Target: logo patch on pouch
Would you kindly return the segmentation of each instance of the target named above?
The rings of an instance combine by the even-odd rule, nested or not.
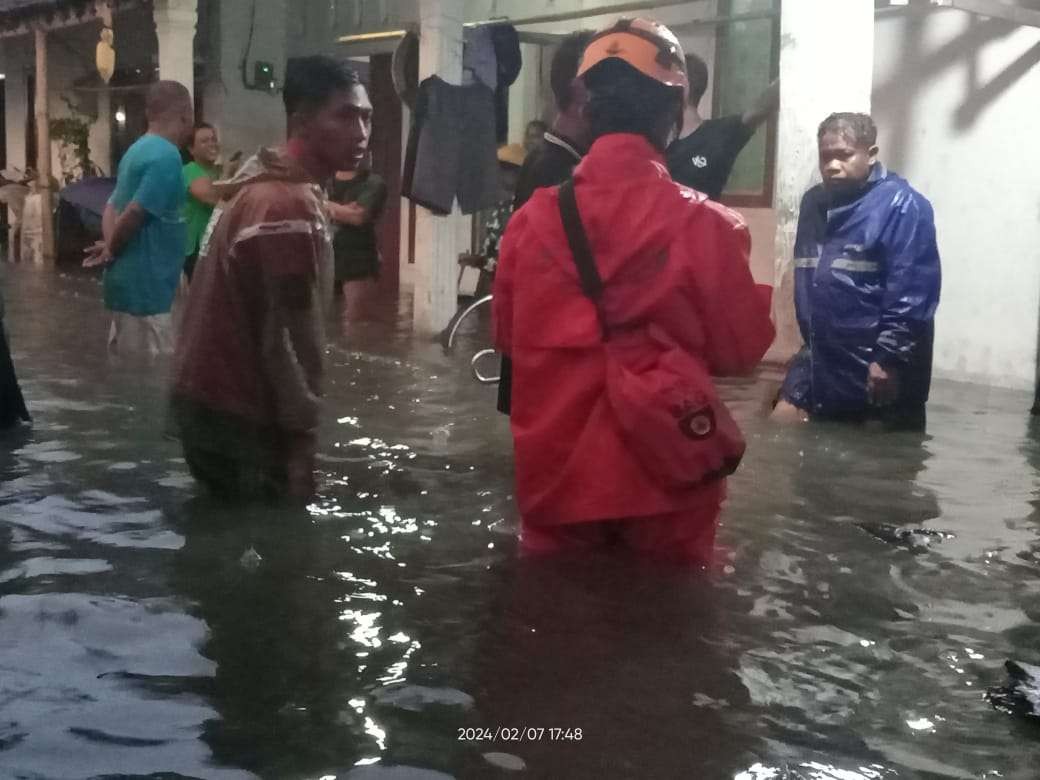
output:
[[[712,435],[716,429],[716,424],[714,411],[709,404],[702,402],[696,402],[684,401],[683,403],[672,408],[671,413],[677,420],[680,432],[686,437],[693,440],[702,440]]]

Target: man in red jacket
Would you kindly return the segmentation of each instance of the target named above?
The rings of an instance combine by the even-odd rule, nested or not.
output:
[[[497,347],[514,362],[511,426],[515,444],[517,496],[522,518],[521,549],[527,554],[584,549],[616,544],[641,552],[685,562],[707,563],[711,556],[718,513],[725,492],[722,480],[680,489],[667,486],[629,447],[607,393],[605,348],[597,309],[583,292],[559,212],[559,189],[541,189],[513,216],[503,240],[493,295]],[[682,48],[668,28],[643,20],[624,20],[592,39],[579,70],[590,93],[589,116],[595,141],[573,176],[577,204],[604,291],[602,307],[616,329],[656,328],[713,375],[744,374],[754,369],[774,337],[767,306],[757,294],[749,268],[750,235],[738,215],[671,180],[662,154],[681,123],[686,77]]]

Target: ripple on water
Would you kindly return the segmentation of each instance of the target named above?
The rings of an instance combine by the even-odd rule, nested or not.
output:
[[[162,549],[179,549],[184,543],[183,537],[165,527],[160,510],[102,512],[86,511],[83,504],[58,495],[51,495],[37,500],[0,506],[0,522],[29,529],[37,533],[60,537],[69,536],[110,546]]]
[[[117,462],[110,464],[107,468],[111,471],[132,471],[137,469],[139,464],[132,462]]]
[[[186,491],[194,489],[196,485],[194,478],[187,472],[177,471],[170,472],[164,477],[158,480],[156,484],[163,487]]]
[[[210,683],[215,667],[251,683],[254,659],[270,663],[270,680],[289,679],[297,662],[308,671],[283,701],[303,720],[349,711],[353,739],[285,731],[276,777],[326,764],[337,778],[444,780],[450,770],[477,777],[499,770],[482,754],[505,746],[459,746],[448,724],[505,708],[494,684],[520,689],[546,716],[534,727],[589,726],[590,740],[581,746],[515,746],[532,777],[679,776],[749,780],[885,780],[914,777],[1035,780],[1040,751],[1034,732],[989,707],[981,692],[1004,677],[999,665],[1007,656],[1037,663],[1040,590],[1037,583],[1040,426],[1025,419],[1031,397],[936,381],[927,437],[880,435],[845,426],[770,427],[755,416],[769,382],[726,382],[723,389],[746,432],[748,455],[732,481],[720,539],[732,549],[727,577],[716,580],[718,626],[694,626],[727,652],[705,659],[675,648],[683,626],[644,622],[683,601],[682,589],[601,604],[594,596],[596,576],[571,568],[528,621],[523,589],[502,571],[515,516],[509,421],[494,411],[494,391],[471,382],[466,357],[411,338],[411,312],[402,306],[404,329],[347,329],[351,349],[332,348],[323,434],[321,481],[327,495],[304,518],[316,544],[300,546],[301,527],[289,521],[266,533],[253,516],[239,529],[211,527],[193,555],[146,554],[109,547],[178,548],[184,541],[169,524],[190,485],[176,448],[158,435],[165,406],[163,373],[106,358],[98,283],[13,267],[6,279],[14,356],[36,419],[35,427],[0,454],[0,564],[1,594],[21,588],[34,594],[0,598],[0,776],[67,777],[70,759],[82,776],[163,774],[216,779],[249,776],[213,765],[210,747],[228,764],[251,761],[269,747],[274,713],[268,688],[245,692]],[[74,587],[79,574],[83,585],[174,595],[168,602],[38,591]],[[625,765],[643,729],[618,729],[626,715],[655,731],[643,766]],[[606,772],[568,772],[590,752],[595,736]],[[555,639],[544,613],[577,605]],[[188,591],[210,626],[184,614],[177,590]],[[235,562],[255,544],[263,564],[246,570]],[[189,578],[169,559],[198,556]],[[686,685],[684,675],[700,663],[706,684]],[[225,565],[204,565],[226,547]],[[211,703],[189,692],[212,691]]]
[[[6,582],[17,579],[29,579],[41,577],[63,575],[86,575],[111,571],[113,567],[107,561],[99,560],[42,557],[25,559],[12,567],[0,572],[0,583]]]
[[[65,463],[81,459],[82,455],[67,449],[67,443],[59,441],[49,441],[38,443],[30,444],[16,450],[15,454],[39,463]]]
[[[460,690],[448,688],[437,688],[415,685],[397,685],[378,690],[374,695],[374,703],[414,712],[421,712],[431,706],[457,707],[465,709],[472,709],[474,705],[473,697]]]
[[[816,762],[808,762],[800,764],[777,767],[771,767],[758,763],[736,775],[734,780],[881,780],[900,777],[895,771],[878,765],[862,766],[851,769],[840,768]]]
[[[383,766],[377,764],[366,766],[359,766],[346,772],[342,777],[346,780],[454,780],[453,776],[438,771],[408,766]],[[337,775],[325,775],[321,780],[331,780]]]
[[[221,780],[236,780],[253,777],[250,773],[210,766],[208,752],[200,737],[205,723],[217,714],[195,694],[141,695],[138,684],[115,672],[189,680],[213,676],[216,666],[196,650],[207,634],[203,622],[173,609],[170,601],[138,601],[73,594],[10,595],[0,598],[0,655],[3,659],[4,725],[0,725],[0,740],[7,740],[6,749],[0,751],[0,775],[69,777],[71,740],[90,742],[90,749],[75,749],[76,776],[89,777],[110,773],[115,766],[124,775],[170,773]]]

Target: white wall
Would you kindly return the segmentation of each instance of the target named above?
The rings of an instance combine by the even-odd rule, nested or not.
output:
[[[285,119],[281,94],[246,89],[242,82],[241,62],[249,40],[251,2],[225,2],[219,3],[218,46],[213,54],[219,64],[204,88],[205,119],[217,127],[224,150],[229,154],[239,149],[248,156],[261,146],[281,143],[285,137]],[[280,86],[284,81],[289,30],[298,31],[298,25],[288,25],[288,12],[295,5],[289,0],[257,0],[255,26],[245,78],[252,82],[254,62],[258,60],[269,62],[274,66],[276,83]]]
[[[546,104],[547,85],[541,77],[543,70],[543,55],[548,54],[547,48],[540,45],[521,43],[522,71],[509,90],[509,123],[508,142],[513,143],[522,143],[526,124],[538,118],[551,123],[553,116]]]
[[[1031,388],[1034,382],[1040,300],[1040,124],[1040,29],[1021,27],[949,10],[918,17],[882,19],[876,25],[874,115],[879,127],[882,159],[930,199],[935,209],[939,245],[943,263],[943,291],[936,323],[935,373],[939,376],[1015,388]]]
[[[287,30],[288,57],[301,56],[323,53],[329,54],[334,53],[337,47],[334,26],[337,20],[335,5],[327,0],[297,0],[293,5],[293,12],[289,14]]]
[[[767,208],[741,208],[737,210],[746,220],[752,238],[751,267],[752,275],[757,283],[773,286],[775,281],[775,254],[777,221],[775,209]]]
[[[5,75],[5,119],[6,157],[8,167],[26,170],[27,80],[32,54],[31,39],[27,36],[0,40],[0,65]]]

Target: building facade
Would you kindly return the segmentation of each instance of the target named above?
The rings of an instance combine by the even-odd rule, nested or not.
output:
[[[791,248],[800,195],[817,180],[815,127],[831,111],[872,111],[880,129],[881,159],[933,202],[945,277],[937,319],[935,375],[1017,389],[1034,387],[1040,322],[1040,187],[1034,181],[1040,162],[1040,114],[1035,107],[1040,88],[1040,2],[988,0],[664,0],[626,13],[653,16],[674,27],[685,46],[703,56],[713,73],[703,112],[735,110],[770,75],[781,76],[780,116],[749,146],[731,203],[743,213],[753,234],[753,273],[759,282],[772,284],[780,335],[772,356],[781,361],[798,347],[790,285]],[[287,57],[319,51],[351,59],[378,79],[404,28],[420,32],[420,78],[436,73],[451,83],[460,79],[463,25],[498,18],[515,22],[522,35],[523,71],[510,91],[510,141],[519,140],[528,119],[553,117],[546,73],[555,40],[574,29],[602,27],[620,15],[609,0],[155,0],[116,6],[114,25],[119,65],[181,79],[190,72],[204,118],[219,127],[225,149],[246,151],[284,137],[279,90]],[[417,329],[438,332],[456,311],[457,254],[470,249],[471,221],[459,214],[438,218],[403,201],[392,216],[401,284],[412,288]],[[99,24],[91,21],[51,33],[51,117],[80,113],[89,119],[91,155],[102,169],[111,172],[119,147],[121,93],[92,91],[81,81],[90,74]],[[25,166],[33,143],[27,133],[33,63],[33,38],[28,33],[0,38],[0,60],[5,77],[7,166]],[[378,126],[390,179],[400,174],[400,147],[410,122],[407,109],[396,105],[394,117]],[[772,47],[768,74],[761,73],[762,40]],[[389,108],[387,85],[373,86]],[[55,170],[62,168],[58,149],[51,153]]]

